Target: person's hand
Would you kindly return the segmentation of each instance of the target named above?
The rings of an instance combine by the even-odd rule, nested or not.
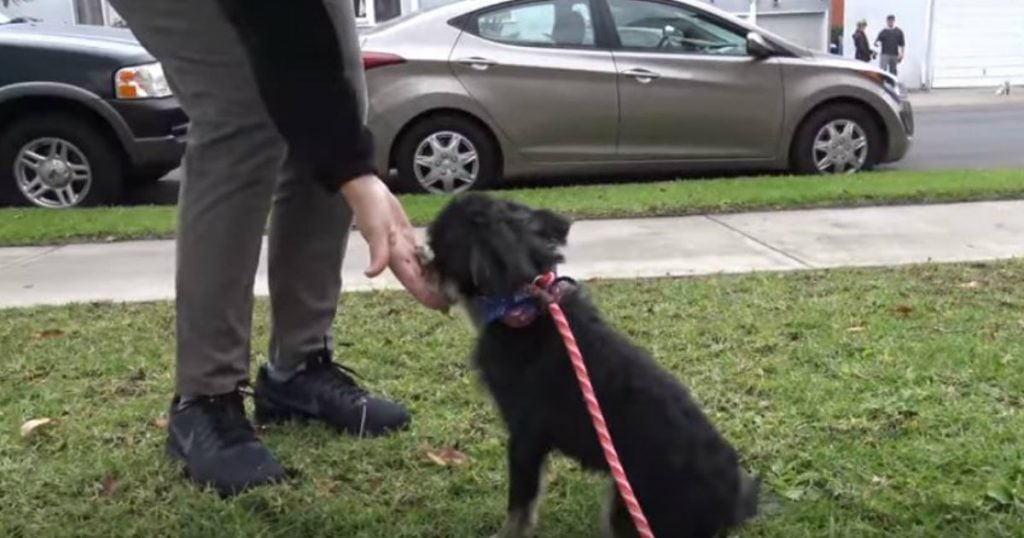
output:
[[[370,250],[370,264],[364,273],[371,278],[376,277],[389,267],[401,284],[420,302],[429,308],[442,309],[447,306],[440,294],[430,286],[425,278],[419,262],[414,231],[400,203],[383,182],[376,175],[365,175],[346,182],[340,190],[353,212],[356,224],[361,234],[367,242]]]

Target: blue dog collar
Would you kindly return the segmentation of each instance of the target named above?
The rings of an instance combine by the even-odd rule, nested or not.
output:
[[[474,300],[474,309],[480,313],[480,321],[484,326],[499,321],[512,328],[521,328],[529,325],[540,315],[542,308],[537,296],[537,291],[532,285],[528,285],[510,297],[479,297]],[[557,303],[570,287],[575,286],[575,281],[567,277],[558,277],[545,290]]]
[[[482,313],[481,320],[485,326],[500,320],[513,327],[523,327],[530,324],[537,316],[539,312],[539,305],[533,294],[528,291],[521,291],[510,297],[493,298],[489,297],[480,297],[475,300],[475,304],[477,311]]]

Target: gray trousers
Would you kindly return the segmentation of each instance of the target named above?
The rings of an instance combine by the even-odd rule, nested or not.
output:
[[[898,75],[898,69],[899,61],[897,55],[881,54],[879,56],[880,68],[894,75]]]
[[[111,0],[145,47],[162,62],[172,88],[190,117],[191,125],[185,159],[185,178],[180,191],[176,273],[177,393],[184,395],[213,395],[229,392],[248,380],[254,282],[264,230],[270,215],[268,253],[272,324],[269,358],[276,368],[293,369],[312,353],[331,345],[330,333],[341,287],[341,266],[352,215],[340,194],[329,194],[320,185],[298,173],[263,103],[239,38],[213,0]],[[326,0],[347,62],[360,62],[352,1]],[[365,83],[358,68],[360,96],[365,114]]]

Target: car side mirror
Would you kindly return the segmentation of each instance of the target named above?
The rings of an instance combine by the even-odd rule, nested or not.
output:
[[[774,55],[775,51],[771,44],[762,36],[758,33],[754,32],[747,33],[747,48],[748,54],[760,59],[766,58]]]

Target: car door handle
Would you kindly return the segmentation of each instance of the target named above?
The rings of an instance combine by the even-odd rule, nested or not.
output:
[[[642,84],[646,84],[661,77],[661,74],[645,69],[637,68],[624,71],[622,74],[633,78]]]
[[[467,58],[460,58],[455,61],[461,65],[465,65],[477,70],[485,70],[492,66],[498,65],[496,61],[490,59],[479,57],[471,57]]]

